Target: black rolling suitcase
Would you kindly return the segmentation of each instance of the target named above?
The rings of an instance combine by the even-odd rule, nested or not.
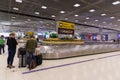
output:
[[[36,64],[37,66],[42,64],[42,54],[34,56],[36,57]]]
[[[18,50],[18,54],[19,62],[19,67],[18,65],[19,69],[21,67],[26,67],[26,51],[24,47],[20,47]]]
[[[38,46],[35,51],[36,63],[37,66],[42,64],[42,54],[40,52],[40,46]]]

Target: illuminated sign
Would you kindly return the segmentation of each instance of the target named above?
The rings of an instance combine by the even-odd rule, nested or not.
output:
[[[58,21],[58,28],[71,29],[73,29],[74,31],[75,25],[76,24],[71,23]]]
[[[74,35],[75,24],[66,22],[58,21],[58,34],[70,34]]]

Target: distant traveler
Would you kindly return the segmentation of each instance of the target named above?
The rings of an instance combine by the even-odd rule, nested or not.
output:
[[[8,49],[8,53],[7,64],[7,68],[11,68],[9,69],[16,67],[12,65],[13,63],[14,58],[16,51],[16,47],[18,43],[17,42],[15,38],[15,33],[11,33],[7,41]]]
[[[35,67],[36,61],[36,59],[34,55],[35,54],[35,50],[37,46],[37,40],[33,37],[35,36],[31,35],[29,40],[27,40],[25,48],[26,48],[27,56],[27,64],[29,69],[31,69],[31,66]],[[33,63],[34,64],[31,64],[31,60]]]
[[[5,42],[4,37],[2,34],[0,37],[0,53],[1,55],[1,50],[3,50],[3,54],[5,52],[4,47]]]

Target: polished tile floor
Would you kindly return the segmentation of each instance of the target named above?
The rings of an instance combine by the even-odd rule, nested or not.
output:
[[[103,54],[93,55],[78,57],[70,58],[66,59],[54,60],[43,60],[43,64],[30,71],[26,68],[18,68],[18,60],[17,56],[15,56],[14,63],[15,67],[14,69],[10,69],[6,68],[7,58],[7,45],[6,48],[6,53],[1,55],[0,56],[0,80],[120,80],[120,51],[107,53]],[[18,48],[20,46],[19,44]]]

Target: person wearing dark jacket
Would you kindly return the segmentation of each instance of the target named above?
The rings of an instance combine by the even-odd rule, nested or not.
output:
[[[12,65],[13,63],[14,58],[16,51],[16,47],[18,43],[17,42],[15,38],[15,33],[11,33],[10,36],[7,41],[8,49],[8,53],[7,64],[7,68],[12,68],[16,67]]]

